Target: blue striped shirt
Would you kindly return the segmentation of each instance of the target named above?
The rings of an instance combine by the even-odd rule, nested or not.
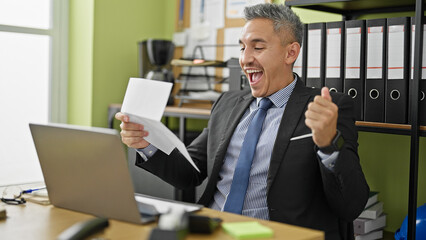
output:
[[[273,105],[267,112],[256,149],[251,168],[249,183],[243,208],[242,215],[254,217],[262,219],[269,219],[266,194],[267,186],[267,177],[273,148],[282,116],[289,98],[296,84],[296,79],[292,83],[268,97],[272,101]],[[229,194],[235,168],[240,152],[243,141],[249,125],[255,114],[261,98],[258,98],[250,104],[250,106],[244,114],[234,132],[227,150],[222,168],[219,174],[219,180],[217,184],[217,188],[211,208],[222,211],[228,195]]]

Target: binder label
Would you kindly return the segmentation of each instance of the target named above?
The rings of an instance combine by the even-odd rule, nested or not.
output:
[[[329,78],[339,78],[340,76],[340,70],[341,48],[341,29],[339,28],[334,28],[332,29],[328,29],[327,34],[327,46],[326,51],[327,49],[326,60],[326,77]]]
[[[321,45],[322,47],[321,38],[321,29],[313,29],[308,31],[308,45],[307,43],[308,48],[307,55],[308,55],[307,62],[308,60],[307,77],[310,78],[320,78],[320,74],[321,54]]]
[[[412,36],[411,34],[412,43],[411,48],[412,52],[411,59],[411,79],[413,79],[414,75],[414,56],[415,32],[415,25],[412,25]],[[422,64],[422,71],[421,75],[422,79],[426,79],[426,40],[424,37],[423,41],[423,45]],[[425,38],[426,34],[426,23],[423,28],[423,35]]]
[[[293,66],[293,71],[301,77],[303,77],[302,74],[302,68],[303,56],[302,52],[303,54],[303,45],[300,50],[299,55],[295,62]]]
[[[388,79],[403,79],[404,69],[403,70],[404,62],[404,44],[405,46],[404,37],[404,25],[392,25],[394,26],[389,26],[388,31]]]
[[[383,64],[382,60],[383,52],[383,29],[382,25],[377,27],[368,27],[367,48],[367,79],[375,78],[380,80],[382,77],[382,70]]]
[[[359,79],[360,77],[360,72],[361,44],[361,30],[360,26],[355,28],[347,28],[346,31],[346,65],[345,78],[350,79]]]

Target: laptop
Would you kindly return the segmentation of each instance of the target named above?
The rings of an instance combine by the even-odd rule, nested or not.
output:
[[[38,124],[30,123],[29,125],[44,178],[50,201],[54,206],[90,214],[100,217],[109,218],[139,224],[155,221],[160,213],[159,208],[180,206],[187,211],[197,211],[203,207],[197,204],[191,204],[157,198],[139,194],[135,194],[128,167],[125,151],[118,132],[114,129],[87,127],[63,124]]]

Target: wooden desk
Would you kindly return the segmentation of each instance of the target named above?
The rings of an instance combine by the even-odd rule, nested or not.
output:
[[[168,117],[178,117],[179,119],[179,137],[183,143],[184,141],[185,143],[186,131],[186,119],[188,118],[199,119],[209,119],[211,111],[210,108],[201,108],[183,107],[167,106],[164,112],[163,116]]]
[[[55,239],[63,231],[75,223],[92,218],[90,215],[72,211],[54,207],[51,205],[45,206],[29,202],[24,205],[5,205],[8,217],[4,220],[0,220],[0,233],[1,239],[27,239],[38,240]],[[153,223],[146,225],[137,225],[114,220],[110,220],[110,226],[103,231],[90,237],[100,237],[113,240],[122,239],[130,240],[133,239],[148,239],[151,229],[155,227],[157,223]],[[257,220],[262,224],[271,228],[274,230],[274,238],[268,239],[293,240],[320,240],[325,238],[322,232],[280,223],[261,220]],[[229,213],[221,212],[205,208],[198,213],[209,216],[222,218],[224,222],[251,221],[255,219]],[[211,235],[191,234],[187,235],[186,240],[219,239],[233,239],[220,228]]]

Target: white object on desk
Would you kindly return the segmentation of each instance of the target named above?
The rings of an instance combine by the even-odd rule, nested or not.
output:
[[[28,201],[44,205],[49,205],[50,203],[50,201],[48,197],[48,193],[46,189],[41,189],[43,190],[40,190],[29,193],[24,194],[23,197]]]
[[[142,124],[149,133],[149,134],[145,139],[157,148],[169,155],[176,147],[198,172],[199,170],[191,158],[183,142],[160,121],[165,108],[171,91],[172,85],[171,83],[153,80],[138,78],[131,78],[129,81],[125,96],[123,102],[121,110],[124,114],[128,115],[131,122]]]
[[[170,213],[168,212],[175,211],[179,211],[181,210],[187,212],[194,212],[200,210],[202,207],[202,205],[187,203],[157,198],[141,194],[135,194],[135,197],[136,201],[154,206],[158,213],[163,214]]]
[[[188,95],[193,98],[195,99],[204,100],[216,101],[219,97],[221,93],[215,91],[209,90],[210,91],[198,92],[189,92]]]

